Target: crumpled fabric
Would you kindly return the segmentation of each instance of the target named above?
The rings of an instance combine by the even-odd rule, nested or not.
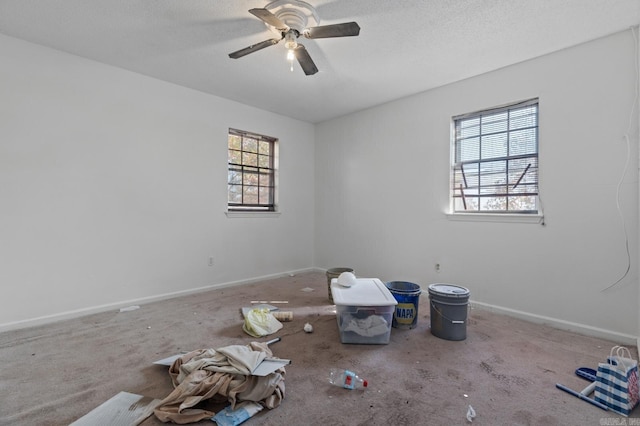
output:
[[[248,334],[254,337],[262,337],[274,333],[282,328],[283,326],[268,309],[262,308],[254,308],[247,312],[245,316],[245,320],[243,326],[243,330]]]
[[[201,349],[190,352],[175,360],[168,370],[175,388],[156,408],[153,413],[160,421],[181,424],[193,423],[205,419],[210,419],[217,413],[195,406],[208,398],[217,401],[230,401],[232,410],[239,401],[254,401],[270,409],[279,406],[285,394],[284,377],[285,371],[284,367],[266,376],[254,376],[250,373],[266,357],[272,357],[272,353],[266,343],[253,342],[248,345],[233,345],[217,349]]]
[[[375,315],[370,315],[363,319],[360,319],[352,316],[349,318],[343,318],[347,325],[343,329],[343,331],[351,331],[361,336],[370,337],[385,334],[389,331],[389,324],[383,316]]]
[[[215,372],[250,375],[252,372],[267,356],[267,352],[253,350],[252,347],[243,345],[234,345],[216,349],[204,349],[196,353],[192,352],[193,356],[185,362],[184,360],[178,367],[178,374],[173,381],[175,387],[195,370],[207,370]],[[184,359],[189,353],[181,358]]]

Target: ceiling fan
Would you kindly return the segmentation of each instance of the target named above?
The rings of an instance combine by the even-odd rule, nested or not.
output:
[[[296,40],[301,36],[311,39],[358,36],[360,31],[359,25],[355,22],[318,26],[320,20],[314,7],[304,1],[296,0],[277,0],[268,4],[263,8],[253,8],[248,11],[264,22],[278,37],[265,40],[229,54],[230,58],[237,59],[278,43],[285,39],[285,47],[288,51],[287,59],[293,64],[293,58],[297,60],[306,75],[313,75],[319,71],[305,47]],[[309,23],[313,25],[308,27]]]

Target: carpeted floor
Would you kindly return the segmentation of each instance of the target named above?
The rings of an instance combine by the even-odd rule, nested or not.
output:
[[[616,342],[574,334],[470,307],[466,341],[450,341],[435,337],[430,333],[429,300],[425,285],[420,301],[417,329],[392,329],[389,345],[350,345],[341,343],[333,307],[328,301],[325,273],[313,272],[236,287],[221,289],[143,305],[139,309],[126,312],[114,311],[0,334],[0,425],[67,425],[122,391],[162,399],[173,390],[166,367],[152,365],[153,361],[185,351],[283,338],[271,346],[274,356],[293,360],[286,368],[286,399],[274,410],[263,410],[244,424],[251,425],[469,425],[466,417],[469,405],[476,411],[474,425],[573,425],[640,424],[638,407],[629,419],[599,409],[555,388],[557,382],[579,391],[589,383],[573,374],[577,367],[596,368]],[[284,322],[281,331],[258,340],[243,333],[240,309],[255,300],[288,300],[282,309],[293,312],[293,322]],[[351,391],[329,385],[327,377],[331,367],[351,368],[369,381],[368,390]],[[314,326],[313,333],[304,333],[303,326],[308,322]],[[162,424],[154,416],[142,425]],[[637,360],[636,348],[629,348]]]

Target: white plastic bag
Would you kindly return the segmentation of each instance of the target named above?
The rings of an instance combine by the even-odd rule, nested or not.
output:
[[[243,326],[243,330],[248,334],[254,337],[260,337],[268,335],[280,330],[283,326],[273,315],[268,309],[260,308],[255,308],[247,312]]]

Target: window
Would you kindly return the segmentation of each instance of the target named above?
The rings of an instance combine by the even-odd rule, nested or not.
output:
[[[451,198],[452,213],[503,213],[538,214],[538,99],[532,100],[459,116],[453,118],[454,125]]]
[[[228,211],[275,211],[274,193],[275,189],[275,152],[277,139],[229,128],[228,141]]]

